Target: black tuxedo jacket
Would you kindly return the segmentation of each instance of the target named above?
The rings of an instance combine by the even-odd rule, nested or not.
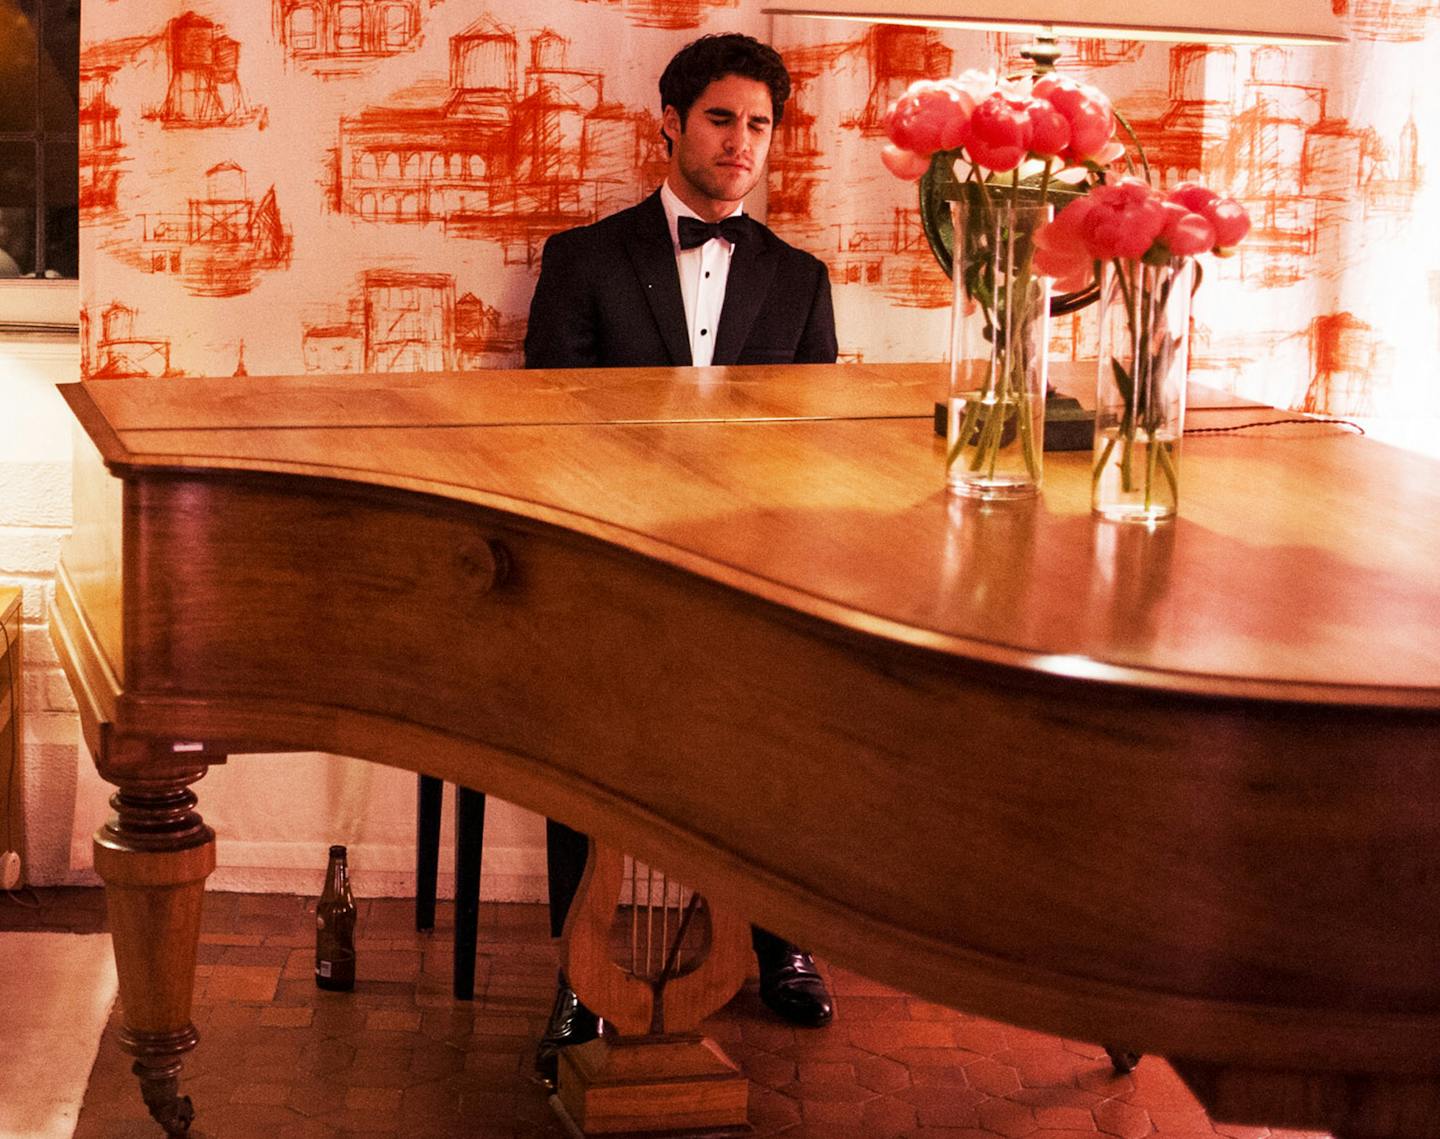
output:
[[[658,191],[643,202],[590,225],[552,235],[544,246],[540,276],[532,300],[525,343],[525,361],[528,368],[690,366],[692,361],[679,277],[663,204]],[[827,269],[818,259],[783,242],[762,224],[747,218],[747,232],[734,247],[714,352],[713,364],[834,363],[838,349]],[[552,932],[558,937],[587,860],[587,837],[547,819],[547,857]]]
[[[539,280],[531,303],[525,346],[526,367],[690,366],[692,362],[680,283],[663,205],[658,190],[643,202],[584,227],[555,234],[545,243]],[[760,222],[747,218],[747,234],[734,246],[714,349],[713,364],[834,363],[837,345],[827,268],[816,258],[785,243]]]

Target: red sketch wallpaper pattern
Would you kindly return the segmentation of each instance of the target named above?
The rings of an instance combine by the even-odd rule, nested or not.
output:
[[[312,0],[272,0],[272,27],[275,38],[287,58],[323,78],[343,78],[365,74],[371,64],[399,53],[416,50],[422,42],[420,31],[424,12],[440,0],[361,0],[335,4]]]
[[[829,265],[846,360],[941,359],[949,293],[918,227],[912,189],[879,165],[880,114],[911,81],[980,66],[1022,71],[1021,37],[767,17],[735,0],[516,0],[479,6],[464,0],[189,0],[138,5],[89,0],[84,13],[80,114],[84,373],[96,377],[450,370],[516,366],[544,238],[640,200],[664,175],[655,79],[674,49],[702,32],[742,30],[773,40],[788,58],[795,89],[774,143],[764,205],[772,227]],[[1061,68],[1103,86],[1128,118],[1161,184],[1199,177],[1246,202],[1257,225],[1240,255],[1216,264],[1197,301],[1194,365],[1201,379],[1289,406],[1344,415],[1440,414],[1440,252],[1425,221],[1440,209],[1440,93],[1410,77],[1440,71],[1440,0],[1333,0],[1352,37],[1343,48],[1208,47],[1112,41],[1065,41]],[[1052,348],[1079,358],[1094,350],[1092,322],[1084,312],[1056,323]]]

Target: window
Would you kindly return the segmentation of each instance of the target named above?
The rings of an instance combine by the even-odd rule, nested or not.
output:
[[[412,13],[408,5],[392,4],[383,9],[383,31],[384,47],[391,49],[398,50],[404,47],[413,36],[412,23]]]
[[[80,0],[0,0],[0,277],[78,277],[78,97]]]
[[[334,46],[337,51],[360,51],[364,48],[363,37],[364,11],[362,5],[346,3],[338,6],[333,12],[334,24]]]
[[[317,47],[316,14],[314,7],[304,6],[292,10],[289,17],[289,45],[293,51],[312,51]]]

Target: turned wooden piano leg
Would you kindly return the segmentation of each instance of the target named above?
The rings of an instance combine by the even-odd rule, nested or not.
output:
[[[188,1097],[178,1095],[182,1057],[194,1047],[199,1036],[190,1018],[204,881],[215,865],[214,834],[195,809],[197,799],[187,786],[203,775],[203,769],[162,781],[122,783],[110,802],[116,813],[94,836],[95,869],[104,881],[123,1012],[122,1047],[136,1058],[133,1067],[147,1108],[169,1136],[187,1133],[194,1113]]]

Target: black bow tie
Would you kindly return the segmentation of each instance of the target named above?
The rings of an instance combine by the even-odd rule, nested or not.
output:
[[[682,216],[677,219],[679,242],[682,250],[695,248],[716,237],[722,237],[734,244],[738,243],[745,234],[746,227],[743,215],[733,215],[718,222],[707,222],[695,217]]]

